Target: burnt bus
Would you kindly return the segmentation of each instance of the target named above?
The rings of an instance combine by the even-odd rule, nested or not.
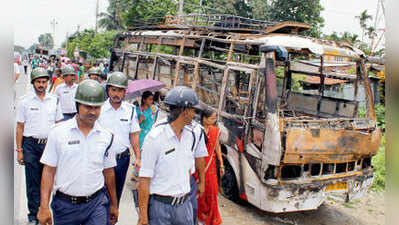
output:
[[[373,184],[373,168],[370,162],[380,146],[381,132],[376,125],[373,96],[365,64],[367,59],[363,52],[347,44],[301,36],[300,33],[309,29],[310,25],[293,22],[268,22],[227,15],[198,15],[194,14],[179,18],[169,18],[159,21],[143,22],[128,31],[117,35],[111,53],[110,70],[126,72],[131,79],[153,79],[163,81],[169,89],[177,85],[192,87],[199,97],[201,105],[218,112],[218,124],[222,132],[220,139],[227,174],[219,180],[222,194],[233,200],[244,199],[261,210],[277,213],[316,209],[331,195],[338,193],[348,201],[360,197]],[[333,78],[338,81],[350,78],[354,88],[352,96],[344,98],[329,95],[326,91],[326,81]],[[326,70],[326,58],[342,57],[352,64],[354,73],[344,74]],[[317,89],[309,92],[297,86],[297,81],[306,77],[313,77],[318,80]],[[313,62],[310,67],[298,67],[297,63],[302,60]],[[359,109],[363,105],[366,110],[366,116],[359,117]]]

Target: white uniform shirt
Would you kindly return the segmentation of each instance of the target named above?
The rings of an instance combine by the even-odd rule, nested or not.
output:
[[[152,129],[145,138],[142,148],[141,157],[141,161],[142,165],[139,174],[142,177],[151,177],[150,190],[150,194],[155,194],[173,196],[182,196],[190,191],[190,180],[192,168],[194,167],[194,161],[192,149],[192,145],[194,140],[192,133],[189,129],[185,128],[183,129],[180,142],[169,124],[160,125]]]
[[[195,158],[207,157],[208,155],[208,151],[205,142],[205,133],[203,133],[203,129],[202,125],[196,122],[197,121],[192,121],[192,125],[187,125],[186,128],[193,131],[195,135],[196,139],[196,142],[194,146],[194,152],[193,150],[194,158],[194,166],[192,170],[193,175],[195,172]]]
[[[62,113],[75,113],[77,112],[76,108],[76,104],[74,99],[78,85],[74,83],[71,87],[69,87],[65,84],[67,83],[63,83],[59,85],[58,85],[55,90],[55,94],[58,96],[61,107]]]
[[[14,62],[14,76],[15,78],[16,74],[20,74],[19,64]]]
[[[18,122],[24,123],[24,129],[23,136],[27,137],[31,136],[35,138],[47,138],[50,129],[55,123],[57,121],[61,120],[63,117],[60,106],[56,96],[46,93],[46,94],[42,101],[36,94],[37,93],[33,92],[21,97],[21,98],[17,108],[16,119],[17,123]]]
[[[41,163],[53,167],[57,167],[55,176],[54,191],[58,190],[66,194],[74,196],[87,196],[92,194],[104,186],[104,182],[103,169],[110,168],[116,166],[115,150],[114,145],[111,145],[112,134],[96,122],[93,128],[90,132],[87,137],[84,135],[78,127],[76,118],[62,122],[56,125],[50,132],[47,143],[41,159]]]
[[[110,130],[115,136],[116,152],[117,154],[121,153],[127,149],[131,147],[130,140],[130,133],[137,132],[141,130],[139,124],[136,111],[134,106],[122,100],[122,104],[116,111],[112,106],[108,99],[101,108],[101,112],[98,120],[102,126]]]
[[[204,134],[201,134],[203,128],[201,124],[193,120],[191,125],[187,125],[185,126],[190,132],[193,131],[195,135],[195,140],[194,147],[190,146],[190,150],[193,147],[193,151],[192,151],[194,163],[195,163],[195,158],[207,157],[208,155],[207,147],[206,147]],[[167,116],[162,119],[156,121],[156,122],[153,126],[153,128],[159,126],[159,125],[167,123]],[[195,171],[195,164],[192,169],[192,173],[196,172]]]

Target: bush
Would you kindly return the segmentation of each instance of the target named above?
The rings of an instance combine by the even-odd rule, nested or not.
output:
[[[377,122],[377,126],[382,130],[383,134],[381,144],[379,149],[377,153],[372,159],[372,164],[374,168],[374,182],[372,186],[372,189],[376,191],[384,191],[385,189],[386,168],[385,159],[385,107],[383,104],[379,104],[375,106],[375,111]],[[366,111],[365,107],[361,107],[360,109],[359,107],[359,117],[363,117],[362,118],[366,117]]]
[[[385,134],[382,138],[382,140],[381,145],[378,152],[377,151],[377,155],[372,158],[372,164],[374,168],[374,182],[372,186],[372,189],[376,191],[384,191],[385,189],[386,168],[385,159]]]

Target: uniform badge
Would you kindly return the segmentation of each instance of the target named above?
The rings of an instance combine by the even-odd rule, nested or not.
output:
[[[70,141],[69,140],[68,145],[73,145],[80,144],[80,140],[72,140],[74,141]]]
[[[171,149],[165,152],[165,156],[166,155],[176,150],[175,149],[174,147],[173,149]]]

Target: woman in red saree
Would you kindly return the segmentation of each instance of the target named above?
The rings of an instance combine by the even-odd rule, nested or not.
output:
[[[220,174],[222,177],[224,174],[224,167],[221,152],[221,148],[219,142],[219,138],[220,130],[216,125],[216,112],[212,111],[204,110],[201,116],[201,122],[203,127],[206,134],[206,144],[208,152],[208,157],[205,158],[205,191],[202,196],[198,198],[198,219],[202,224],[211,225],[218,225],[222,223],[218,207],[217,195],[218,193],[218,180],[216,163],[219,162]]]

